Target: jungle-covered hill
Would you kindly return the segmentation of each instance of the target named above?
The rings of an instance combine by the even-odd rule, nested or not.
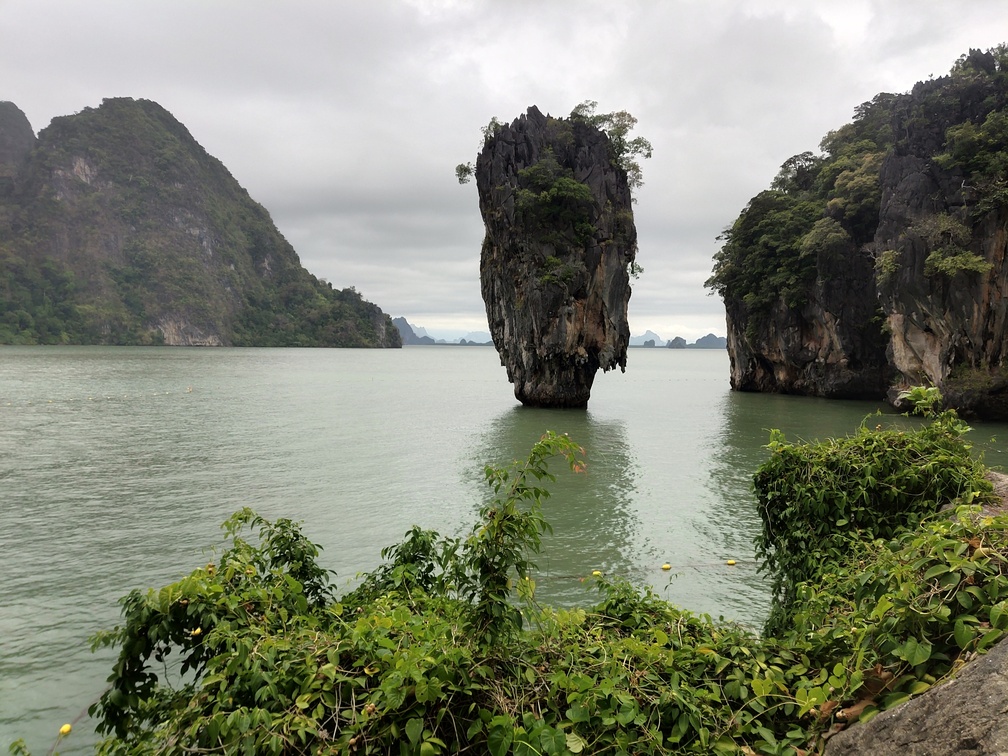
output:
[[[11,102],[0,102],[0,344],[53,344],[400,347],[400,337],[390,318],[351,287],[340,290],[308,273],[263,206],[253,201],[221,162],[207,153],[181,123],[155,101],[114,98],[76,114],[55,118],[36,138],[25,115]]]
[[[948,75],[920,82],[906,94],[880,94],[857,108],[853,121],[825,135],[819,153],[803,152],[786,161],[768,189],[754,196],[721,238],[724,242],[707,285],[725,299],[733,388],[835,397],[895,397],[908,386],[924,383],[940,387],[950,404],[991,417],[1008,417],[1008,45],[985,51],[971,50],[954,63]]]

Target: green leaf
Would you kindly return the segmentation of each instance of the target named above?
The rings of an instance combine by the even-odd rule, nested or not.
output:
[[[993,628],[1004,629],[1008,626],[1008,613],[1004,602],[1000,602],[1000,603],[993,605],[990,610],[990,623]]]
[[[997,628],[993,628],[989,630],[982,636],[977,644],[976,650],[981,651],[1001,639],[1004,635],[1004,631]]]
[[[587,742],[581,738],[578,734],[572,731],[567,733],[565,738],[567,749],[575,754],[581,753],[587,746]]]
[[[949,565],[940,563],[933,566],[924,573],[923,580],[927,582],[940,575],[947,573],[950,569]]]
[[[487,740],[487,746],[491,756],[506,756],[511,745],[513,737],[513,732],[512,728],[503,726],[496,726],[489,732]]]
[[[892,601],[886,596],[881,596],[878,600],[871,614],[872,619],[881,619],[894,605]]]
[[[722,734],[712,745],[714,752],[724,754],[735,754],[739,752],[739,746],[729,734]]]
[[[961,619],[957,619],[954,626],[954,637],[957,644],[961,649],[965,650],[971,643],[975,635],[975,631],[972,627],[968,627]]]
[[[579,703],[576,703],[567,709],[566,716],[572,722],[589,722],[590,716],[586,709]]]
[[[416,744],[421,738],[423,731],[423,721],[419,718],[412,718],[407,721],[405,728],[408,739],[411,743]]]
[[[886,695],[882,700],[882,708],[886,709],[890,709],[903,703],[910,699],[910,694],[902,691]]]
[[[930,658],[932,651],[932,645],[928,640],[919,641],[911,636],[901,647],[896,649],[896,656],[904,660],[912,666],[916,666],[925,662]]]

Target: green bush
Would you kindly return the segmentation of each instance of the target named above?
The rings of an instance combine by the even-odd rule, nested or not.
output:
[[[756,552],[771,579],[773,603],[765,631],[773,635],[785,631],[797,600],[797,584],[816,579],[823,571],[843,562],[847,553],[859,542],[892,538],[900,531],[913,528],[945,504],[978,502],[993,496],[991,484],[984,478],[984,466],[971,456],[971,444],[963,437],[969,429],[953,412],[946,412],[920,428],[908,430],[860,427],[853,436],[814,443],[789,444],[779,432],[773,431],[768,448],[772,454],[754,476],[757,505],[764,526],[756,541]]]

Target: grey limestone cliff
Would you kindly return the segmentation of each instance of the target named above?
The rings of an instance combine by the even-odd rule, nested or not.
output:
[[[941,387],[947,399],[958,408],[994,418],[1008,418],[1008,198],[1004,189],[1005,144],[992,146],[1000,152],[1000,176],[985,176],[981,160],[956,142],[955,125],[970,124],[964,131],[978,131],[986,142],[992,138],[983,125],[1008,118],[1008,72],[996,73],[993,57],[977,56],[977,65],[990,67],[989,75],[950,76],[917,84],[911,93],[896,102],[893,130],[901,136],[881,167],[882,200],[879,225],[874,244],[875,253],[891,264],[877,286],[886,315],[892,363],[899,375],[892,391],[924,382]]]
[[[987,52],[972,50],[955,64],[949,75],[917,84],[909,94],[881,94],[856,109],[854,120],[823,138],[821,154],[804,153],[787,160],[769,189],[754,197],[727,231],[708,285],[722,295],[726,309],[732,387],[737,390],[897,400],[902,389],[922,383],[939,387],[950,405],[985,417],[1008,419],[1008,48],[1003,46]]]
[[[891,372],[887,362],[875,290],[873,261],[868,253],[849,242],[844,249],[816,256],[815,275],[802,302],[794,308],[778,300],[760,330],[747,328],[748,318],[743,302],[726,300],[727,342],[731,366],[731,385],[734,390],[810,395],[834,398],[864,398],[882,395],[888,386]]]
[[[475,168],[480,207],[486,230],[481,256],[481,286],[492,337],[518,400],[527,405],[551,407],[586,407],[597,369],[625,368],[629,331],[626,312],[630,295],[629,270],[636,256],[637,240],[626,173],[615,162],[607,135],[583,120],[550,118],[534,107],[508,125],[502,125],[487,137]]]

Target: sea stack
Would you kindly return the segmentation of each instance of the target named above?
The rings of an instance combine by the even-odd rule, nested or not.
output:
[[[488,133],[475,167],[480,208],[486,231],[481,254],[481,288],[493,341],[520,403],[540,407],[586,408],[597,369],[625,368],[629,331],[627,312],[631,289],[628,275],[636,257],[637,241],[627,174],[616,160],[609,136],[582,118],[550,118],[533,106],[509,125],[499,125]]]

